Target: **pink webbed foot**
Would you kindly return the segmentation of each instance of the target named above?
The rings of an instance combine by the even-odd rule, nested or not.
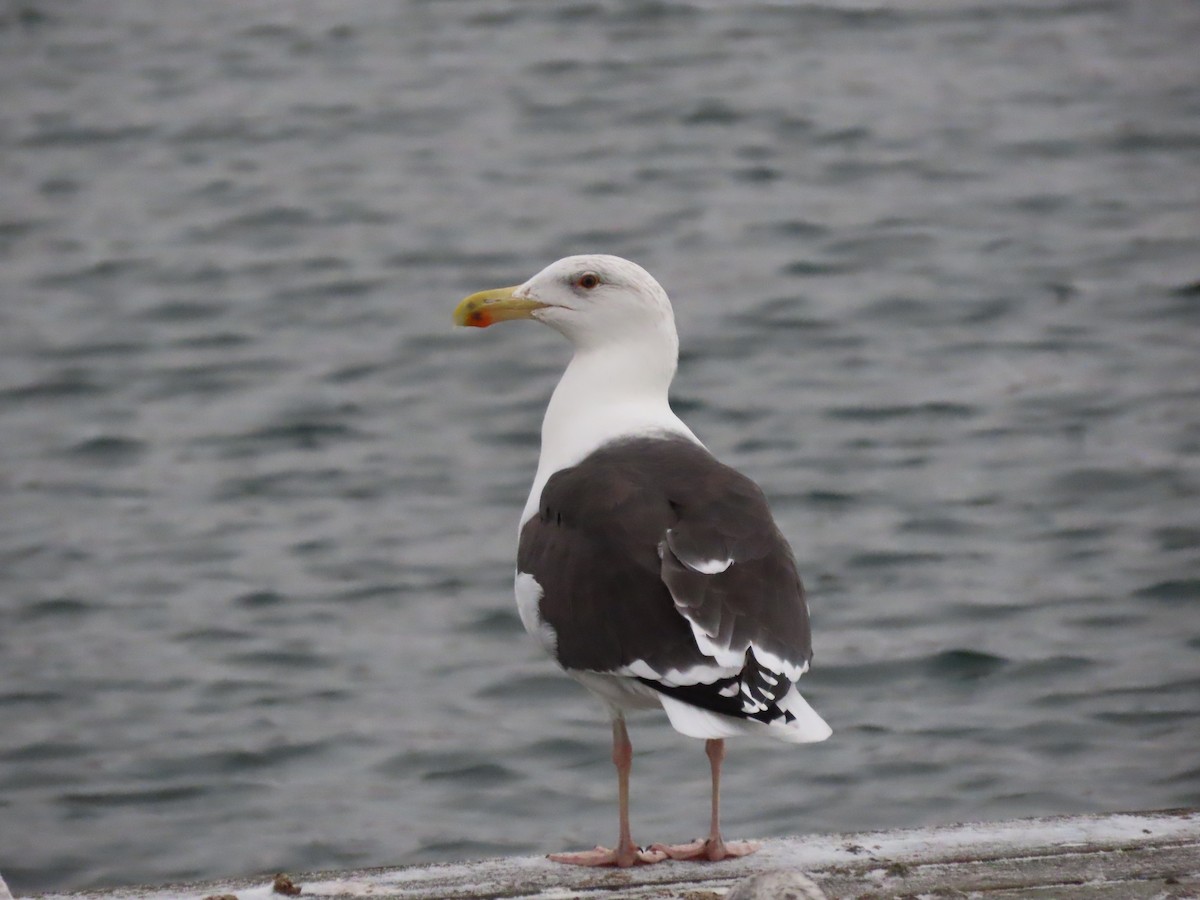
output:
[[[613,851],[598,845],[594,850],[574,852],[549,854],[548,858],[552,861],[565,864],[595,867],[613,867],[626,868],[638,865],[652,864],[666,860],[669,856],[656,848],[641,849],[629,844]]]
[[[670,859],[680,861],[710,861],[715,862],[727,859],[744,857],[758,851],[760,844],[746,841],[727,842],[719,838],[715,840],[710,838],[679,845],[666,845],[658,844],[652,845],[651,850],[665,854]]]

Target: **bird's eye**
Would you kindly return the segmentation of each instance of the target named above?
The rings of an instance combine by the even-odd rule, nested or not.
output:
[[[596,288],[601,282],[600,276],[592,272],[585,272],[578,277],[576,281],[577,286],[583,289],[588,290]]]

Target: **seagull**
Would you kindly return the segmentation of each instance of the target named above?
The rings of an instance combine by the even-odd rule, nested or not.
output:
[[[795,687],[812,660],[809,613],[793,553],[773,519],[763,492],[752,480],[717,460],[672,410],[668,394],[677,367],[679,343],[671,303],[662,286],[640,265],[611,255],[581,255],[557,260],[520,286],[477,292],[463,299],[453,312],[456,324],[482,328],[504,321],[526,319],[545,323],[570,341],[575,351],[545,410],[537,471],[520,520],[515,579],[516,602],[523,627],[566,672],[602,701],[612,719],[612,757],[618,780],[619,835],[615,847],[550,855],[551,860],[577,865],[626,867],[672,859],[720,860],[752,853],[758,845],[723,840],[719,823],[720,777],[726,738],[753,733],[796,744],[826,740],[832,730]],[[630,836],[629,781],[633,753],[624,716],[628,710],[662,708],[676,732],[704,741],[712,782],[709,835],[691,843],[640,848]]]

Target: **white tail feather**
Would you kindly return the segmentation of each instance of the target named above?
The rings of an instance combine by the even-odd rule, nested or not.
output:
[[[832,729],[812,708],[794,687],[779,702],[780,707],[795,717],[791,722],[778,721],[770,724],[724,715],[690,705],[664,694],[658,696],[674,730],[686,736],[701,739],[719,739],[746,734],[761,734],[790,743],[822,742],[832,734]]]

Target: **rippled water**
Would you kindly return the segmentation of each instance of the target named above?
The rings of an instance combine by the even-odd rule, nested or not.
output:
[[[726,823],[730,836],[773,835],[1018,815],[1200,804],[1200,62],[1200,10],[1188,1],[722,4],[708,1],[516,3],[13,0],[0,12],[0,869],[16,891],[545,851],[609,840],[616,827],[607,728],[598,708],[523,635],[509,591],[517,517],[534,470],[540,414],[567,352],[554,334],[528,326],[455,333],[448,313],[465,292],[519,281],[568,252],[611,251],[643,262],[674,296],[684,346],[676,406],[713,450],[763,483],[811,587],[817,661],[805,692],[836,731],[819,747],[735,743],[727,766]],[[646,715],[635,720],[634,831],[642,840],[687,839],[705,826],[708,770],[700,747]]]

